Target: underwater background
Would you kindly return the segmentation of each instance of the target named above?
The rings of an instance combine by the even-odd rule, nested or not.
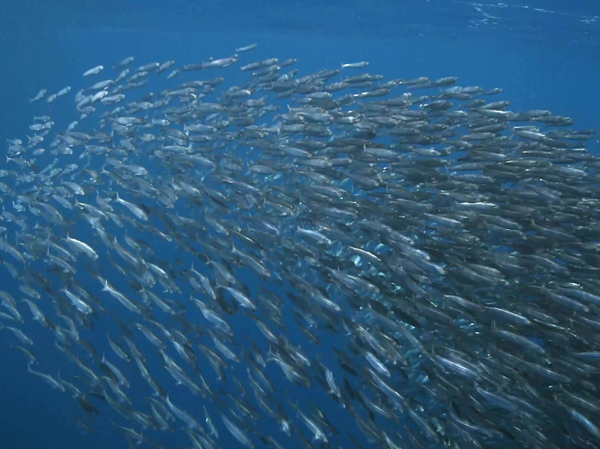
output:
[[[244,58],[244,64],[275,56],[281,60],[296,58],[300,75],[340,67],[341,63],[369,61],[368,72],[382,74],[385,79],[427,77],[434,79],[457,75],[461,86],[501,87],[504,91],[493,100],[511,100],[511,110],[546,109],[572,118],[578,128],[597,128],[599,123],[600,82],[600,5],[594,1],[551,1],[529,0],[482,3],[449,0],[357,1],[205,1],[177,0],[115,1],[59,1],[25,0],[4,3],[0,17],[0,99],[0,135],[3,141],[17,137],[26,141],[32,117],[49,113],[45,101],[33,105],[28,102],[42,87],[55,92],[67,85],[73,86],[69,101],[57,101],[50,111],[56,127],[63,129],[74,119],[72,95],[83,86],[82,72],[101,63],[109,69],[127,56],[135,56],[135,66],[154,61],[176,60],[177,66],[231,55],[235,49],[255,42],[259,47]],[[90,433],[83,432],[75,420],[83,414],[76,402],[27,373],[25,360],[11,348],[12,336],[4,330],[0,335],[0,447],[8,449],[51,448],[127,448],[129,443],[112,423],[120,417],[104,404],[101,416],[94,419]],[[35,343],[33,350],[43,361],[44,373],[68,372],[66,358],[57,351],[48,331],[30,321],[24,328]],[[277,382],[276,395],[290,394],[293,400],[318,402],[326,414],[336,414],[336,403],[320,400],[325,393],[319,385],[296,391],[283,379]],[[177,431],[155,439],[166,447],[193,447],[185,432]],[[111,353],[104,331],[86,332],[86,339],[101,353]],[[221,429],[217,447],[236,447],[237,441],[225,430],[217,412],[206,403]],[[22,296],[15,281],[5,270],[0,273],[1,288],[16,297]],[[157,242],[154,254],[168,260],[175,256],[176,246]],[[239,281],[247,285],[265,282],[248,270],[237,270]],[[232,317],[237,339],[257,334],[256,328],[244,330]],[[354,426],[352,418],[340,414],[335,424],[340,431]],[[326,348],[340,337],[329,337],[324,333],[321,343],[326,359],[333,356]],[[137,374],[131,375],[131,396],[142,402],[135,384],[143,382]],[[178,404],[187,409],[191,396],[179,391]],[[596,138],[587,145],[591,153],[600,153]],[[95,281],[83,286],[96,293],[102,287]],[[275,433],[266,422],[257,425],[263,433]],[[341,438],[334,447],[351,447],[349,440]],[[111,280],[110,265],[103,263],[103,274]],[[226,75],[226,80],[235,82],[238,74]],[[166,383],[167,393],[180,388]],[[105,307],[121,307],[112,300]],[[188,268],[191,259],[180,256]],[[302,333],[290,336],[301,341]],[[158,363],[149,370],[161,369]]]

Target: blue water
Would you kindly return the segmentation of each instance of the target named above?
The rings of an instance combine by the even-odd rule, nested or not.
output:
[[[189,0],[101,1],[63,1],[25,0],[3,3],[0,18],[0,100],[0,135],[3,139],[17,137],[25,139],[32,116],[48,113],[46,103],[31,106],[28,102],[43,86],[53,93],[70,84],[76,92],[83,83],[81,73],[99,63],[109,67],[129,55],[136,56],[136,64],[173,59],[179,64],[230,56],[235,48],[255,42],[260,45],[247,61],[273,57],[298,59],[297,67],[303,75],[324,68],[337,68],[341,62],[370,61],[369,71],[390,78],[459,76],[460,85],[481,85],[487,88],[502,87],[505,91],[495,99],[510,99],[512,110],[545,109],[573,118],[578,128],[599,128],[598,102],[600,98],[600,4],[596,1],[557,1],[525,0],[485,4],[451,0],[375,1],[193,1]],[[110,421],[119,417],[103,405],[103,415],[95,420],[92,434],[83,433],[72,418],[83,416],[76,402],[27,373],[24,358],[9,347],[13,339],[6,332],[0,335],[0,449],[50,448],[127,448],[126,440]],[[56,374],[62,370],[75,374],[71,364],[56,350],[47,330],[30,321],[26,327],[36,344],[35,351],[42,363],[43,371]],[[337,410],[331,400],[324,400],[318,384],[313,397],[299,396],[299,391],[281,378],[277,391],[296,400],[313,400],[327,413]],[[59,127],[75,119],[72,102],[56,102],[51,115]],[[158,440],[167,447],[191,447],[186,434],[178,431],[174,436],[164,435]],[[86,332],[81,335],[100,350],[108,350],[104,331]],[[181,389],[171,390],[175,402],[188,410],[199,410]],[[0,272],[1,288],[19,298],[19,290],[5,271]],[[155,251],[157,256],[170,261],[173,246],[158,242]],[[234,441],[219,422],[221,447],[231,447]],[[130,390],[135,404],[143,398],[134,384]],[[342,418],[335,423],[340,430],[353,423]],[[322,341],[325,360],[332,355],[325,347],[336,342]],[[132,366],[127,377],[143,382]],[[300,344],[302,335],[291,335],[290,339]],[[247,283],[258,281],[243,271]],[[269,434],[270,428],[263,424],[258,430]],[[98,283],[85,286],[99,291]],[[156,380],[171,381],[166,374]],[[249,336],[258,331],[248,328]],[[159,372],[157,358],[154,372]],[[591,149],[599,150],[596,141]],[[215,413],[212,421],[220,421]]]

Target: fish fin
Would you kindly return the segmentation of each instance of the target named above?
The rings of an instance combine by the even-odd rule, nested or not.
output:
[[[496,326],[496,322],[497,321],[493,320],[492,319],[491,326],[492,333],[494,333],[498,331],[498,327]]]

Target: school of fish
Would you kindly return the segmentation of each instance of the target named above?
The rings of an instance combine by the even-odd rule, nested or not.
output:
[[[29,100],[36,113],[26,140],[7,139],[6,162],[0,171],[3,208],[0,247],[2,277],[11,279],[18,296],[1,289],[0,334],[29,373],[78,403],[82,411],[77,424],[92,433],[95,419],[107,415],[133,446],[169,447],[159,436],[167,431],[188,434],[190,448],[218,448],[225,432],[242,447],[521,448],[600,448],[600,158],[585,148],[595,137],[595,130],[573,128],[573,120],[546,110],[512,111],[510,101],[492,101],[503,89],[459,85],[457,77],[383,80],[383,76],[366,72],[368,62],[356,62],[302,76],[293,59],[252,60],[255,44],[236,49],[234,56],[177,66],[174,60],[137,65],[131,56],[110,68],[99,65],[82,73],[85,87],[73,94],[70,86],[48,96],[45,88]],[[30,330],[41,325],[66,366],[59,373],[45,369]],[[59,128],[50,115],[55,103],[74,100],[78,120]],[[287,398],[287,389],[307,392],[306,400]],[[335,426],[340,415],[355,424],[352,428]],[[228,86],[221,74],[244,80]],[[97,348],[90,341],[105,341],[110,351]],[[151,85],[170,86],[151,92]]]

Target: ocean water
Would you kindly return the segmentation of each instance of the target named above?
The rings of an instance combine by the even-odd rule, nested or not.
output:
[[[256,42],[259,47],[245,60],[250,61],[271,57],[299,59],[296,66],[302,75],[352,62],[369,61],[368,72],[383,74],[386,79],[398,78],[459,76],[460,85],[479,85],[487,88],[502,87],[504,92],[495,98],[512,100],[511,110],[544,109],[573,118],[578,128],[599,127],[600,71],[600,3],[593,1],[555,1],[527,0],[484,3],[448,0],[355,1],[200,1],[182,0],[158,1],[59,1],[26,0],[4,3],[0,17],[0,96],[2,100],[0,130],[2,140],[15,137],[25,140],[33,116],[49,113],[46,103],[30,105],[28,101],[43,87],[54,93],[68,84],[74,87],[70,97],[83,85],[82,72],[98,64],[110,67],[127,56],[136,56],[136,64],[174,59],[178,65],[229,56],[236,48]],[[0,449],[61,448],[128,448],[127,441],[111,421],[119,421],[119,416],[103,403],[102,414],[90,424],[91,433],[83,432],[75,421],[84,414],[75,401],[27,373],[24,358],[11,348],[12,336],[6,332],[0,334]],[[78,375],[55,346],[47,330],[29,320],[26,328],[45,372]],[[294,387],[280,375],[276,387],[277,395],[297,402],[312,401],[336,417],[335,427],[341,431],[353,427],[352,419],[336,412],[336,404],[326,398],[318,384],[310,391]],[[202,421],[202,399],[190,396],[165,373],[156,380],[167,385],[174,403],[200,414],[196,418]],[[96,330],[81,333],[100,352],[110,353],[105,336],[108,329],[116,330],[114,322],[99,324]],[[75,119],[72,101],[57,101],[50,112],[59,129]],[[184,431],[162,434],[154,439],[169,448],[192,447]],[[220,431],[219,448],[237,447],[234,439],[224,428],[213,405],[206,403]],[[160,241],[150,242],[163,260],[176,260],[176,247]],[[1,288],[19,298],[19,288],[5,270],[0,272]],[[239,270],[240,279],[252,289],[267,284],[247,270]],[[336,338],[323,339],[319,352],[325,360],[334,356],[329,348],[337,343]],[[256,336],[256,328],[243,329],[247,322],[230,319],[237,332]],[[133,383],[130,393],[134,402],[143,401],[142,388]],[[144,383],[131,365],[127,374],[132,382]],[[275,433],[265,421],[256,427],[265,434]],[[302,335],[291,331],[290,339],[301,343]],[[353,447],[342,434],[339,447]],[[97,292],[101,286],[94,281],[85,287]],[[235,81],[237,74],[227,72],[226,79]],[[598,142],[593,141],[589,148],[598,153]],[[139,338],[140,346],[149,349],[148,343]],[[157,358],[151,368],[161,369]],[[266,370],[281,373],[271,364]],[[113,300],[106,307],[120,307]],[[110,266],[103,265],[104,273],[110,273]]]

